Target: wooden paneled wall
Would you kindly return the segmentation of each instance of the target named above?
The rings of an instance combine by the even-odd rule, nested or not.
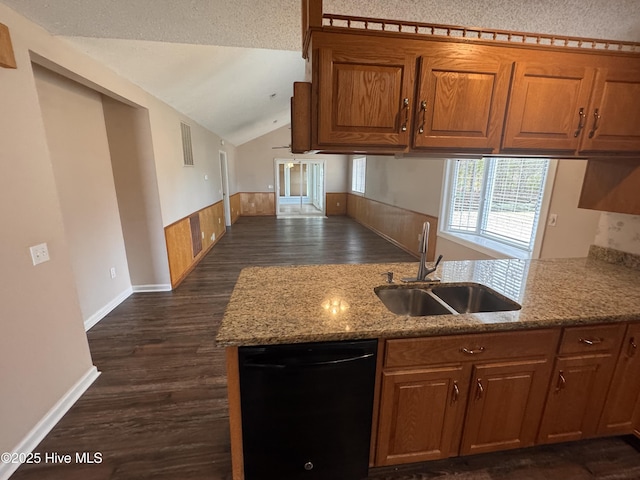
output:
[[[419,235],[421,232],[423,223],[428,220],[430,224],[429,246],[427,257],[429,261],[434,261],[438,223],[438,218],[404,209],[368,199],[359,195],[348,194],[347,207],[347,215],[373,231],[411,254],[418,256]]]
[[[231,216],[230,223],[233,224],[236,222],[240,215],[241,211],[241,206],[240,193],[236,193],[229,197],[230,203]]]
[[[222,202],[218,202],[186,217],[164,228],[167,248],[172,288],[176,288],[221,237],[226,231],[224,217],[224,207]],[[194,244],[202,247],[199,252],[194,253]]]
[[[240,192],[240,215],[245,216],[275,216],[275,193],[269,192]]]
[[[347,193],[326,193],[326,216],[341,215],[347,215]]]

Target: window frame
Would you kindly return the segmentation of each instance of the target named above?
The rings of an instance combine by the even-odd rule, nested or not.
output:
[[[539,258],[546,226],[552,192],[557,169],[557,159],[547,157],[548,164],[545,182],[542,195],[536,230],[533,236],[533,241],[531,252],[510,242],[478,233],[468,233],[450,230],[448,224],[452,201],[453,176],[455,172],[455,160],[479,159],[483,157],[455,157],[446,159],[443,176],[440,218],[438,229],[438,236],[485,254],[494,258],[509,258],[530,259]],[[527,158],[519,156],[512,156],[498,155],[494,156],[484,156],[485,159]],[[486,204],[486,193],[490,190],[484,185],[483,190],[484,195],[480,202]],[[483,183],[487,181],[487,168],[483,176]]]
[[[366,177],[367,157],[364,155],[361,155],[352,157],[351,172],[351,193],[364,196],[366,189]],[[356,162],[361,160],[363,161],[362,174],[357,174],[356,169]],[[358,178],[361,177],[362,181],[362,190],[356,190],[356,178]]]

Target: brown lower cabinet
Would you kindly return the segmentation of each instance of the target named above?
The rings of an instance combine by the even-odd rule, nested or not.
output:
[[[534,444],[543,408],[552,363],[549,358],[542,358],[475,365],[472,377],[471,390],[464,427],[464,433],[459,453],[463,455],[488,452],[530,446]]]
[[[524,332],[515,332],[394,340],[388,340],[383,370],[375,465],[386,465],[424,461],[464,454],[486,452],[528,446],[534,443],[544,403],[555,350],[559,340],[559,330],[539,330]]]
[[[489,452],[549,443],[582,439],[602,435],[635,434],[640,437],[640,323],[586,326],[514,332],[387,340],[382,370],[375,461],[376,466],[425,461],[454,456]]]

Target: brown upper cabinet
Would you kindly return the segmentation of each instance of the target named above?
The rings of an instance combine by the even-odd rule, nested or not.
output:
[[[481,49],[464,58],[441,56],[421,56],[413,145],[414,149],[431,148],[455,148],[463,150],[493,151],[500,142],[502,124],[507,100],[512,63],[493,60],[485,55]]]
[[[400,31],[329,26],[318,21],[306,34],[304,56],[308,59],[307,78],[311,83],[309,117],[301,130],[310,132],[310,150],[343,153],[398,153],[427,152],[547,155],[601,157],[627,156],[640,153],[640,57],[637,44],[609,45],[605,48],[561,48],[562,42],[589,43],[566,38],[552,46],[502,40],[474,39],[423,34]],[[370,19],[353,19],[349,25],[374,21]],[[441,29],[467,32],[462,26]],[[299,114],[293,121],[297,124],[306,120]],[[528,35],[510,31],[507,37]],[[397,29],[402,22],[380,21],[394,24]],[[494,38],[504,33],[494,32]]]
[[[624,70],[613,68],[599,68],[560,62],[566,57],[555,55],[553,62],[543,64],[523,62],[516,64],[504,131],[503,150],[555,151],[560,152],[629,152],[640,151],[640,70]]]
[[[380,150],[388,149],[402,150],[409,145],[409,132],[412,116],[414,65],[416,60],[410,55],[403,55],[402,52],[389,53],[372,49],[350,48],[346,46],[342,48],[320,48],[318,52],[317,85],[317,146],[367,147]]]

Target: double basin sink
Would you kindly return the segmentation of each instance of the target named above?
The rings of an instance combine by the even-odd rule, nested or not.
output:
[[[473,283],[456,284],[452,283],[421,286],[391,285],[376,287],[374,291],[388,310],[397,315],[418,316],[425,316],[518,310],[522,307],[517,303],[481,284]]]

